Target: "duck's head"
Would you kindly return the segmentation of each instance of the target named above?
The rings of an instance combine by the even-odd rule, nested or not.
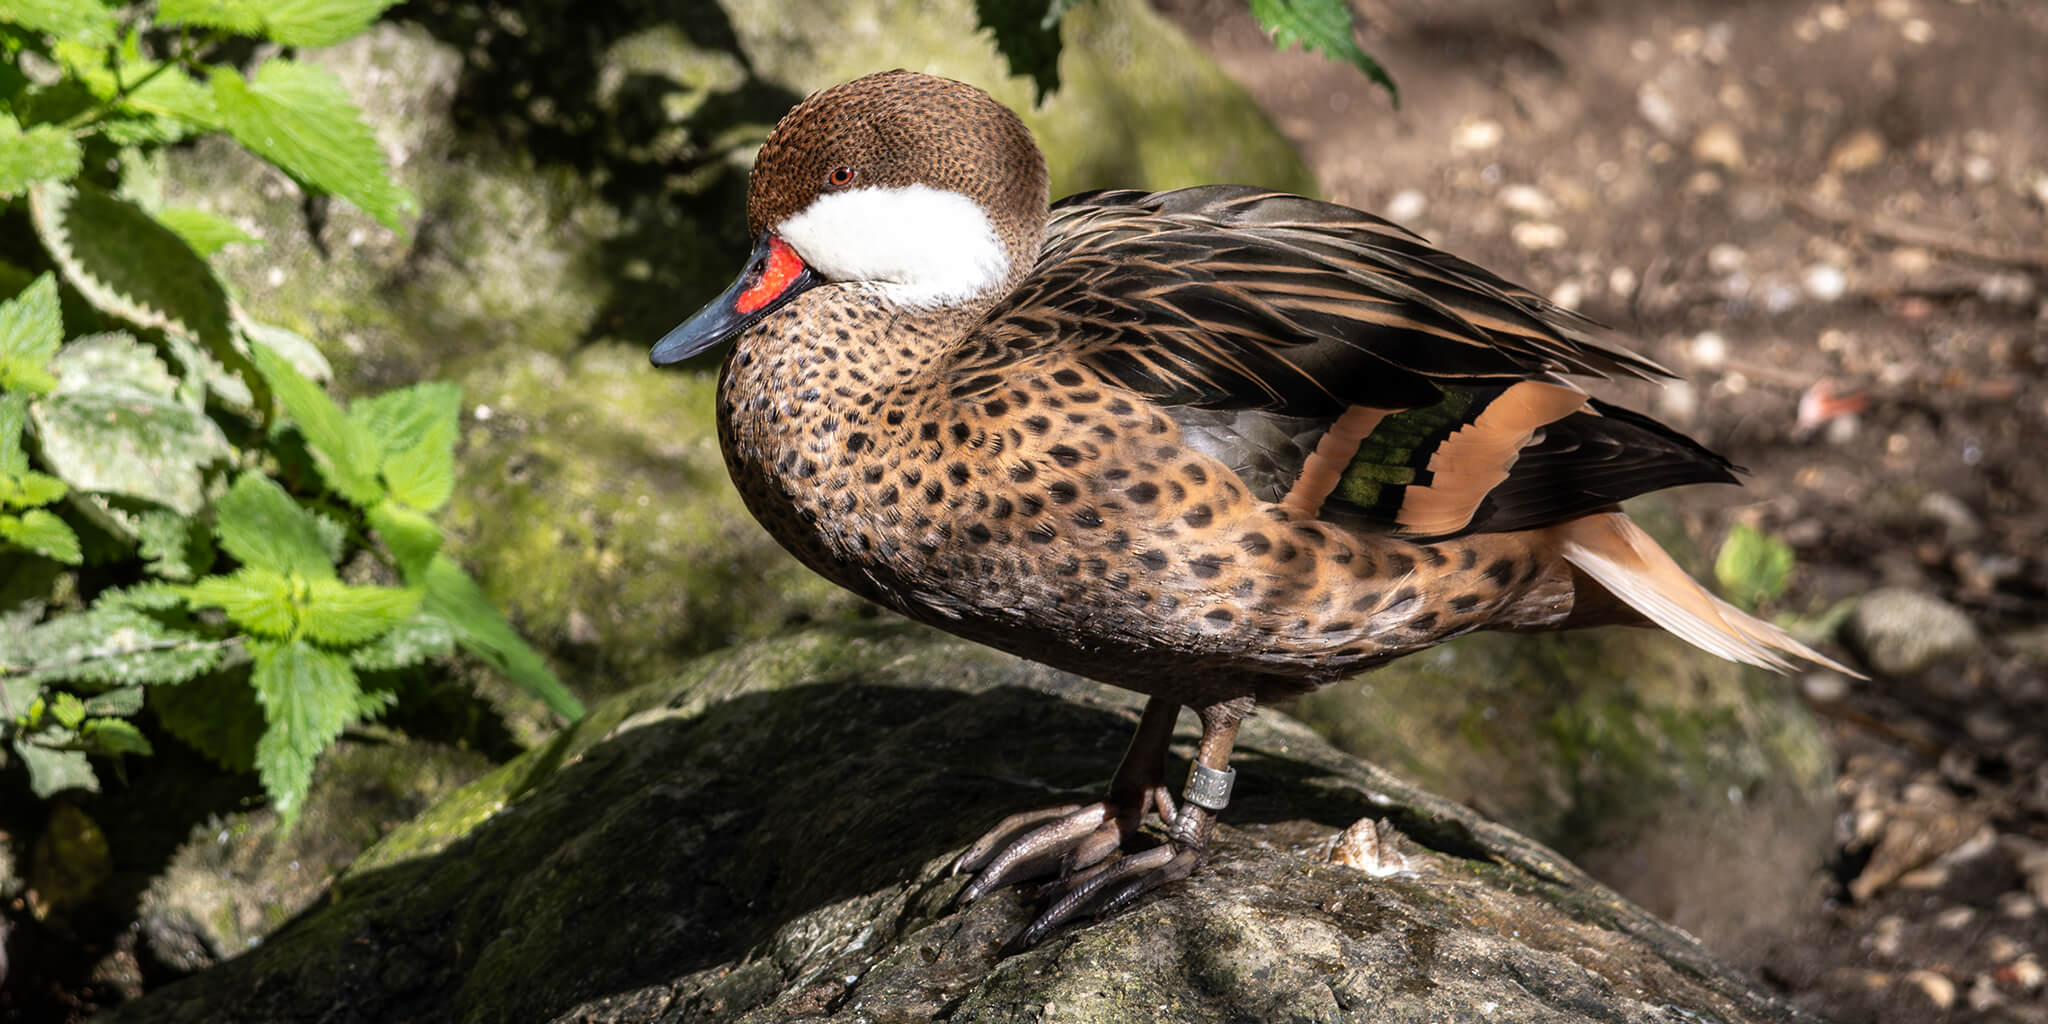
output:
[[[857,285],[906,310],[987,306],[1008,292],[1037,258],[1048,202],[1047,167],[1029,132],[1011,111],[971,85],[901,70],[864,77],[814,94],[781,119],[762,147],[750,179],[747,222],[757,241],[744,272],[732,286],[658,343],[650,355],[656,366],[675,363],[710,348],[764,318],[805,290],[823,284]]]

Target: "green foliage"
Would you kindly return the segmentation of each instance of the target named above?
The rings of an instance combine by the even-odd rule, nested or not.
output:
[[[1352,11],[1344,0],[1248,0],[1251,10],[1277,46],[1284,49],[1298,44],[1308,51],[1319,53],[1330,59],[1352,64],[1372,81],[1386,90],[1397,107],[1399,100],[1398,89],[1385,69],[1359,47],[1354,36]]]
[[[1795,556],[1789,545],[1744,523],[1736,523],[1718,553],[1714,568],[1717,582],[1730,601],[1751,611],[1783,594],[1794,567]]]
[[[462,569],[441,552],[442,532],[432,517],[452,495],[461,394],[448,383],[424,383],[340,405],[319,385],[330,371],[315,345],[290,331],[244,320],[207,258],[225,246],[255,241],[217,214],[166,205],[161,146],[201,134],[224,133],[310,190],[341,196],[397,232],[414,201],[394,180],[358,109],[331,73],[278,55],[231,67],[229,55],[335,43],[368,27],[392,0],[173,0],[120,8],[95,0],[17,0],[0,17],[0,213],[25,210],[41,259],[26,269],[0,263],[0,561],[14,579],[0,608],[0,761],[18,760],[38,797],[100,785],[94,760],[149,755],[152,729],[170,732],[232,770],[256,772],[287,824],[298,814],[320,755],[346,728],[391,706],[392,681],[362,675],[412,671],[461,649],[504,672],[572,719],[583,710]]]
[[[1058,61],[1061,51],[1060,22],[1081,0],[976,0],[977,25],[990,33],[1013,74],[1031,77],[1039,101],[1059,87]],[[1353,12],[1346,0],[1245,0],[1257,20],[1280,49],[1298,45],[1331,59],[1351,64],[1387,91],[1397,108],[1400,100],[1396,85],[1384,68],[1355,41]]]
[[[1059,88],[1058,58],[1061,50],[1060,23],[1065,14],[1079,4],[1080,0],[975,0],[978,27],[990,31],[997,47],[1014,73],[1033,78],[1036,99],[1040,101]]]

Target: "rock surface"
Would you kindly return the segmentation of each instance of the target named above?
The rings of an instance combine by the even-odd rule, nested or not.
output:
[[[1341,754],[1283,715],[1257,716],[1239,741],[1243,778],[1207,869],[1116,917],[1067,929],[1036,948],[1004,959],[997,952],[1038,907],[1029,893],[1009,889],[960,913],[945,907],[960,881],[943,876],[945,861],[1001,813],[1093,793],[1136,720],[1133,696],[908,627],[825,627],[705,657],[673,680],[610,700],[559,740],[493,773],[387,838],[336,883],[334,897],[244,956],[118,1009],[110,1021],[331,1021],[1230,1020],[1794,1021],[1807,1019],[1755,991],[1681,932],[1654,920],[1542,847]],[[1384,878],[1328,861],[1335,833],[1362,817],[1391,821],[1406,869]]]
[[[1982,642],[1975,624],[1962,610],[1932,595],[1904,588],[1881,588],[1861,596],[1844,627],[1844,639],[1859,651],[1869,666],[1879,674],[1892,677],[1910,677],[1944,664],[1958,664],[1979,649]]]

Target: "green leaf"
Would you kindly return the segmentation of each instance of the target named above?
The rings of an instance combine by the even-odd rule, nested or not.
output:
[[[1353,14],[1345,0],[1249,0],[1252,12],[1271,37],[1275,46],[1282,49],[1298,44],[1307,50],[1356,66],[1373,82],[1387,91],[1395,106],[1399,105],[1398,88],[1384,68],[1358,46],[1353,34]]]
[[[215,553],[210,541],[210,535],[194,518],[181,515],[169,509],[149,509],[137,514],[138,554],[145,560],[147,572],[164,579],[186,581],[202,574],[213,562]]]
[[[383,154],[356,107],[333,74],[321,68],[275,58],[258,67],[254,81],[245,82],[232,68],[213,68],[211,83],[225,129],[242,145],[271,162],[308,187],[345,198],[394,231],[403,231],[401,214],[413,206],[413,198],[390,177]]]
[[[28,416],[29,396],[25,393],[0,391],[0,480],[11,481],[7,493],[18,498],[32,485],[22,482],[29,472],[27,454],[21,444]],[[26,507],[40,502],[19,502],[12,507]]]
[[[129,53],[116,66],[117,75],[90,76],[92,88],[102,100],[119,102],[120,118],[104,121],[99,125],[117,144],[132,145],[155,141],[173,141],[195,131],[220,131],[223,125],[211,88],[178,66],[162,68],[161,63]]]
[[[237,244],[260,244],[259,240],[226,218],[198,208],[172,206],[156,211],[157,219],[186,241],[196,253],[203,257],[209,257],[228,245]]]
[[[61,682],[122,686],[181,683],[220,664],[223,643],[172,626],[142,608],[122,604],[122,597],[131,592],[109,592],[85,612],[59,615],[34,628],[14,644],[0,643],[0,677],[25,680],[37,684]]]
[[[180,590],[194,606],[220,608],[238,626],[257,636],[279,639],[290,636],[298,626],[298,611],[305,581],[289,578],[275,570],[246,566],[231,575],[206,577]]]
[[[265,4],[259,0],[162,0],[157,6],[156,19],[158,24],[167,26],[186,25],[219,30],[238,35],[257,36],[261,34]]]
[[[422,593],[417,589],[348,585],[335,580],[316,580],[309,583],[306,609],[302,616],[302,634],[317,643],[340,647],[353,646],[378,637],[414,615],[422,604]]]
[[[451,438],[459,421],[461,394],[459,386],[446,382],[425,382],[354,400],[347,414],[378,440],[380,451],[388,455],[413,447],[420,439],[445,433]]]
[[[392,555],[407,583],[417,583],[423,580],[434,557],[441,549],[443,538],[440,527],[422,512],[388,499],[368,511],[367,518]]]
[[[406,668],[434,658],[444,657],[453,652],[455,641],[454,630],[444,621],[429,615],[421,614],[405,621],[375,639],[347,652],[351,662],[360,671],[385,671]]]
[[[76,750],[52,750],[17,737],[11,747],[27,769],[32,793],[40,799],[47,799],[69,788],[98,793],[99,785],[85,752]]]
[[[540,657],[511,626],[474,581],[446,555],[437,555],[430,563],[424,579],[427,611],[448,623],[456,632],[456,643],[499,670],[569,721],[579,720],[585,710]]]
[[[1737,523],[1724,542],[1717,557],[1714,570],[1717,581],[1730,600],[1742,607],[1752,609],[1782,593],[1788,584],[1795,560],[1793,550],[1782,541],[1767,535],[1745,523]]]
[[[380,459],[379,446],[369,433],[345,415],[333,399],[299,372],[291,363],[262,343],[254,343],[251,348],[256,364],[292,419],[298,424],[317,459],[324,479],[335,491],[360,508],[372,507],[384,498],[384,489],[374,475]]]
[[[114,716],[127,717],[138,713],[144,705],[145,689],[141,686],[124,686],[90,697],[83,702],[87,713],[94,716]]]
[[[245,674],[236,671],[204,674],[180,686],[152,688],[149,692],[149,704],[160,726],[229,771],[246,772],[253,769],[256,745],[265,730],[264,716]]]
[[[158,6],[158,22],[166,24],[188,24],[221,29],[237,34],[264,37],[289,46],[320,47],[332,45],[362,32],[398,0],[166,0]]]
[[[96,0],[11,0],[4,8],[0,8],[0,21],[18,25],[33,32],[92,45],[104,45],[114,41],[118,28],[115,12]]]
[[[80,142],[68,132],[54,125],[37,125],[24,130],[13,116],[0,112],[0,199],[8,199],[25,193],[33,183],[49,180],[67,180],[78,175],[82,168],[83,153]]]
[[[459,424],[461,392],[455,384],[430,381],[353,402],[348,415],[374,437],[385,455],[381,462],[382,474],[392,497],[415,508],[428,511],[440,508],[452,494],[454,483],[454,450]]]
[[[76,730],[84,721],[86,714],[83,701],[74,694],[60,691],[54,694],[48,705],[50,715],[63,729]]]
[[[229,491],[217,502],[215,531],[222,549],[246,566],[258,567],[284,574],[297,574],[316,579],[331,579],[336,575],[312,514],[300,507],[281,487],[260,473],[249,471],[238,477]]]
[[[205,505],[205,486],[213,466],[231,460],[236,452],[214,421],[179,398],[179,384],[154,351],[125,334],[99,334],[73,340],[52,364],[58,375],[57,389],[31,406],[47,464],[77,491],[122,495],[159,504],[189,517]]]
[[[0,476],[0,507],[19,508],[30,508],[51,503],[63,497],[69,489],[62,480],[31,470],[22,470],[11,476]]]
[[[45,272],[14,298],[0,305],[0,390],[42,394],[52,389],[57,381],[47,368],[62,342],[62,322],[54,276]]]
[[[0,538],[15,545],[38,553],[64,564],[79,565],[83,559],[78,537],[68,524],[47,510],[37,508],[23,512],[20,516],[0,515]]]
[[[257,642],[251,644],[255,665],[251,680],[268,725],[256,748],[256,768],[287,828],[295,821],[310,786],[316,759],[349,724],[365,714],[365,700],[354,670],[343,657],[302,642],[276,644]]]
[[[237,325],[252,346],[260,345],[281,357],[302,376],[317,385],[332,381],[334,374],[330,363],[313,343],[301,335],[284,327],[243,319]]]
[[[139,729],[121,718],[98,718],[87,722],[81,732],[81,742],[88,752],[108,756],[126,754],[153,755],[153,747]]]
[[[1040,102],[1059,87],[1058,61],[1062,47],[1060,21],[1067,12],[1078,5],[1079,0],[975,0],[977,27],[990,32],[999,51],[1005,58],[1012,75],[1027,75],[1034,81],[1035,100]]]
[[[43,183],[30,188],[30,208],[36,230],[67,279],[97,308],[143,326],[184,333],[215,349],[229,343],[229,309],[226,293],[210,266],[179,236],[134,203],[84,183]]]

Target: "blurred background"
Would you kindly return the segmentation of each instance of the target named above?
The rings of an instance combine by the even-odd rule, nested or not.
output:
[[[252,238],[209,257],[243,313],[310,338],[332,365],[340,397],[444,379],[462,387],[455,488],[442,521],[453,552],[585,704],[675,676],[693,657],[799,625],[881,615],[802,570],[748,518],[728,483],[711,421],[716,359],[679,373],[650,370],[646,347],[731,280],[745,254],[745,170],[768,127],[804,94],[867,72],[902,66],[977,83],[1023,114],[1049,155],[1056,196],[1088,188],[1247,182],[1300,191],[1376,212],[1606,324],[1685,379],[1601,392],[1661,417],[1749,469],[1745,488],[1695,488],[1632,508],[1704,578],[1871,674],[1778,679],[1719,665],[1662,636],[1618,630],[1574,638],[1469,638],[1287,708],[1346,747],[1546,841],[1804,1008],[1836,1020],[2048,1021],[2048,383],[2048,6],[2024,0],[1356,2],[1361,43],[1399,83],[1400,106],[1352,66],[1275,46],[1236,0],[1097,0],[1068,12],[1055,92],[1013,74],[964,0],[814,4],[591,2],[498,6],[428,0],[395,6],[360,36],[297,55],[339,76],[416,206],[401,234],[351,205],[316,195],[222,137],[165,149],[163,196],[231,220]],[[553,732],[545,704],[478,666],[447,662],[402,695],[403,717],[349,730],[322,760],[300,829],[281,838],[254,784],[151,730],[157,753],[102,772],[100,790],[31,797],[18,764],[0,775],[7,969],[0,1020],[77,1020],[231,956],[318,900],[327,880],[388,829]]]

